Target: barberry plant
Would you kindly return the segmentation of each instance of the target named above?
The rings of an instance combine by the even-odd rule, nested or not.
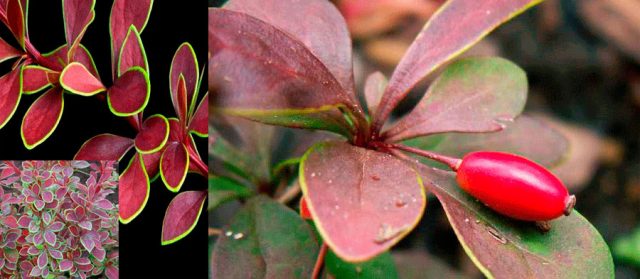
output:
[[[55,130],[62,116],[65,97],[78,96],[87,97],[94,96],[103,100],[115,117],[125,118],[137,132],[133,138],[110,134],[100,134],[86,141],[73,158],[80,160],[121,160],[130,149],[136,150],[121,176],[119,185],[120,205],[120,221],[125,224],[132,221],[143,209],[149,196],[149,184],[159,176],[170,191],[178,193],[189,171],[206,177],[207,167],[198,153],[193,136],[207,137],[207,95],[199,99],[198,93],[201,81],[201,73],[194,50],[189,43],[182,43],[171,63],[169,79],[169,94],[163,96],[172,100],[176,118],[158,114],[145,116],[144,111],[150,99],[150,71],[144,46],[140,35],[146,27],[153,5],[153,0],[128,1],[124,0],[113,0],[109,22],[109,33],[111,45],[111,64],[110,83],[105,83],[99,74],[89,51],[80,41],[95,17],[95,0],[63,0],[62,5],[66,43],[51,52],[41,53],[31,42],[27,28],[29,0],[0,0],[0,18],[14,36],[16,43],[0,39],[0,61],[14,59],[12,71],[0,78],[0,129],[12,117],[23,94],[42,94],[28,109],[23,119],[20,133],[25,147],[31,150],[44,142]],[[166,244],[178,240],[191,230],[199,215],[189,216],[180,213],[185,208],[202,208],[206,195],[204,191],[198,191],[197,199],[177,199],[169,205],[163,228],[162,243]]]
[[[0,215],[0,272],[1,278],[87,278],[93,276],[100,276],[112,279],[118,278],[118,222],[117,187],[118,183],[117,162],[113,161],[1,161],[0,166],[0,197],[2,197]]]
[[[548,185],[537,188],[534,183],[503,187],[512,193],[504,193],[490,187],[502,179],[524,182],[534,181],[516,177],[519,172],[503,170],[496,176],[487,175],[470,187],[458,187],[455,172],[465,161],[451,156],[462,151],[488,150],[518,153],[548,166],[560,160],[566,142],[551,129],[527,117],[518,117],[525,106],[528,85],[525,72],[512,62],[498,57],[455,58],[501,24],[541,1],[485,1],[451,0],[442,5],[418,35],[388,81],[382,73],[375,73],[368,77],[362,98],[356,94],[351,61],[351,42],[344,20],[329,1],[278,1],[231,0],[223,7],[209,10],[209,89],[214,93],[213,106],[219,114],[249,119],[266,124],[329,131],[342,136],[344,140],[321,141],[309,148],[299,159],[298,183],[303,193],[301,204],[305,205],[322,240],[320,251],[306,247],[312,233],[300,217],[262,196],[249,199],[217,240],[212,254],[212,274],[214,278],[251,273],[265,277],[318,276],[326,253],[347,263],[360,263],[371,260],[391,261],[385,252],[413,230],[423,215],[429,191],[439,199],[460,242],[475,264],[487,277],[613,277],[613,264],[608,248],[596,230],[578,212],[556,219],[573,207],[574,200],[552,174],[528,159],[507,154],[494,167],[509,169],[514,161],[522,162],[521,174],[537,176]],[[394,122],[388,121],[397,106],[420,81],[438,69],[443,69],[413,110]],[[546,201],[554,200],[552,213],[542,216],[508,199],[515,192],[536,194],[545,198],[528,201],[525,205],[544,208]],[[318,253],[315,267],[303,266],[297,260],[310,253]],[[552,229],[544,234],[531,221],[549,221]],[[461,145],[450,147],[451,154],[443,155],[439,152],[457,138]],[[471,185],[460,177],[470,174],[471,169],[463,168],[458,181]],[[523,137],[523,133],[539,135],[535,143]],[[512,203],[506,210],[495,201]],[[474,189],[491,195],[480,197]],[[493,166],[483,165],[485,175]],[[479,201],[462,190],[478,196]],[[434,168],[433,162],[445,164]],[[549,150],[538,152],[542,145]],[[557,193],[557,198],[544,196]]]

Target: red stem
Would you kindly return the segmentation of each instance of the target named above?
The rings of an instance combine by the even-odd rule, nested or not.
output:
[[[318,257],[315,264],[312,276],[311,278],[314,279],[318,279],[320,275],[320,273],[324,264],[324,259],[328,249],[326,243],[323,243],[319,252]]]
[[[389,144],[389,147],[408,152],[437,161],[446,165],[454,171],[457,171],[459,167],[462,162],[462,159],[447,156],[436,153],[415,148],[399,144]]]
[[[190,150],[189,149],[189,153],[191,158],[190,163],[193,163],[198,169],[201,175],[206,176],[207,176],[208,172],[208,167],[195,153]],[[188,148],[191,149],[191,147]]]

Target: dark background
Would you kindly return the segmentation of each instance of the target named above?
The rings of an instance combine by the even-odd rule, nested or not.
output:
[[[151,193],[146,206],[140,215],[129,224],[120,226],[120,271],[122,278],[207,278],[207,217],[200,218],[197,226],[187,237],[171,245],[161,247],[161,233],[163,217],[167,206],[175,194],[166,189],[161,180],[157,179],[151,186]],[[130,137],[135,137],[135,131],[124,118],[117,117],[109,111],[106,101],[98,97],[83,97],[65,93],[65,103],[63,115],[57,128],[48,140],[30,151],[25,148],[20,137],[20,126],[25,112],[41,93],[22,97],[17,110],[11,120],[0,131],[0,158],[16,160],[29,159],[72,159],[75,153],[86,140],[98,134],[109,133]],[[170,63],[174,53],[182,42],[191,42],[199,59],[199,66],[205,65],[207,50],[207,26],[206,1],[155,1],[149,21],[141,36],[145,47],[150,68],[151,88],[151,97],[144,115],[159,113],[173,118],[175,114],[170,100],[168,79]],[[61,1],[31,1],[29,9],[29,30],[31,41],[40,52],[46,53],[65,43]],[[92,54],[103,82],[107,86],[111,85],[109,18],[112,1],[98,0],[95,7],[96,15],[94,21],[89,27],[82,41]],[[206,179],[197,175],[189,174],[182,190],[206,189]],[[17,45],[5,26],[0,26],[0,36],[13,45]],[[201,154],[206,154],[206,139],[196,138]],[[124,170],[133,152],[131,150],[120,164],[120,171]],[[0,73],[5,74],[13,61],[0,65]]]

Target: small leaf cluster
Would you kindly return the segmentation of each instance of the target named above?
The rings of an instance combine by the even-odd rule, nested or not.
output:
[[[118,278],[118,263],[117,178],[116,161],[2,161],[0,165],[0,221],[0,278],[86,278],[92,276],[103,275],[111,279]]]

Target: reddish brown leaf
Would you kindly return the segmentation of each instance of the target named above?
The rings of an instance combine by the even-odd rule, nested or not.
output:
[[[182,75],[179,75],[178,81],[176,86],[177,90],[175,95],[172,94],[172,102],[181,127],[186,126],[187,122],[188,109],[188,105],[186,81]]]
[[[163,116],[158,114],[149,117],[143,122],[142,126],[135,139],[135,146],[138,152],[145,154],[157,152],[165,145],[169,135],[169,121]]]
[[[561,134],[551,127],[536,119],[525,115],[521,115],[512,123],[508,124],[507,128],[499,132],[493,133],[456,133],[446,134],[441,143],[432,148],[433,150],[450,156],[461,157],[465,154],[474,151],[497,151],[513,153],[523,156],[540,164],[551,167],[562,162],[570,148],[566,138]]]
[[[29,65],[23,67],[22,72],[23,77],[22,92],[25,94],[30,94],[38,92],[48,87],[53,83],[57,83],[59,78],[59,73],[43,67],[35,65]]]
[[[111,36],[112,64],[112,74],[114,78],[116,77],[117,65],[118,60],[123,43],[130,27],[132,24],[141,33],[144,29],[148,20],[152,8],[153,0],[115,0],[113,3],[110,18],[110,27],[109,31]]]
[[[422,216],[426,203],[426,199],[421,180],[415,171],[403,162],[388,154],[353,146],[343,142],[328,142],[315,145],[304,155],[300,164],[300,184],[312,216],[323,239],[338,256],[347,261],[365,261],[387,250],[401,239],[415,227]]]
[[[337,111],[338,107],[356,107],[354,97],[346,92],[326,68],[304,45],[287,34],[259,20],[245,14],[219,9],[209,9],[209,45],[211,56],[209,67],[209,90],[215,93],[212,104],[223,113],[249,118],[266,123],[305,128],[325,129],[344,134],[349,128],[342,114]],[[255,98],[258,91],[261,98]]]
[[[2,62],[8,59],[20,56],[22,55],[22,52],[21,52],[14,48],[1,38],[0,39],[0,62]]]
[[[130,116],[141,112],[146,106],[149,100],[150,86],[149,79],[146,71],[138,66],[131,68],[115,80],[114,84],[107,90],[107,98],[109,107],[112,113],[118,116]]]
[[[106,90],[103,84],[82,64],[78,62],[73,62],[64,68],[60,76],[60,85],[66,90],[72,93],[84,96],[92,96]]]
[[[341,85],[343,89],[354,94],[354,85],[353,78],[351,40],[343,17],[330,1],[319,0],[297,1],[293,0],[231,0],[223,8],[244,13],[273,25],[277,28],[290,34],[296,39],[304,44],[312,54],[316,56],[327,68]]]
[[[188,128],[189,131],[201,137],[207,137],[208,133],[208,114],[209,102],[208,100],[209,94],[208,91],[200,102],[193,114],[190,118],[190,122]]]
[[[369,115],[374,115],[377,109],[384,92],[387,85],[387,80],[385,76],[380,72],[374,72],[367,77],[364,90],[365,98],[369,113]]]
[[[124,224],[131,222],[143,209],[149,197],[149,179],[146,172],[140,155],[136,153],[131,160],[126,170],[121,174],[119,182],[119,207],[120,221]]]
[[[163,220],[162,235],[162,245],[167,245],[175,242],[181,239],[191,232],[197,223],[203,208],[207,195],[207,191],[186,191],[179,194],[172,200],[168,206]]]
[[[170,85],[171,99],[178,114],[183,114],[186,116],[192,108],[196,94],[197,83],[199,79],[199,69],[195,52],[189,43],[182,43],[174,55],[171,66],[169,79]],[[181,105],[179,99],[184,98],[180,96],[181,87],[179,83],[180,76],[183,76],[185,87],[186,111],[178,110]]]
[[[93,137],[85,142],[78,151],[74,157],[74,160],[110,160],[119,161],[126,153],[129,150],[133,147],[134,143],[132,139],[111,134],[102,134]]]
[[[165,150],[161,149],[159,151],[147,154],[142,154],[143,162],[150,181],[155,181],[159,175],[159,165],[162,153]]]
[[[64,102],[62,89],[59,87],[55,87],[50,89],[38,98],[31,106],[26,113],[22,122],[21,130],[21,134],[24,144],[27,149],[32,149],[46,140],[53,132],[57,126],[60,120],[64,106]]]
[[[87,49],[81,44],[79,46],[76,50],[73,59],[69,60],[67,54],[68,48],[66,44],[48,53],[43,54],[44,60],[46,61],[47,67],[53,70],[61,72],[69,62],[76,62],[80,63],[85,66],[93,76],[100,80],[95,64],[91,55]]]
[[[141,40],[140,35],[136,27],[132,25],[130,27],[123,43],[118,61],[118,69],[117,76],[119,76],[126,71],[135,66],[137,66],[143,69],[148,72],[149,69],[145,50]]]
[[[165,185],[170,191],[175,192],[179,191],[183,183],[187,173],[189,164],[189,158],[188,151],[182,142],[171,142],[167,144],[160,161],[160,171],[161,177]]]
[[[69,57],[73,57],[74,53],[86,31],[86,30],[90,23],[94,20],[95,14],[94,8],[95,0],[63,0],[63,12],[65,27],[65,36],[68,46],[70,46],[68,53]]]
[[[417,83],[439,66],[448,61],[473,45],[502,23],[541,1],[542,0],[489,0],[483,1],[451,0],[442,5],[439,9],[429,20],[400,62],[390,79],[389,84],[381,101],[379,110],[374,117],[376,128],[380,128],[391,112],[396,106],[409,92]]]
[[[462,59],[452,64],[433,82],[428,91],[414,109],[383,134],[389,141],[397,141],[423,135],[446,132],[479,132],[498,131],[504,128],[507,122],[511,122],[523,110],[526,100],[528,86],[525,72],[516,65],[506,59],[492,57]]]
[[[17,68],[1,77],[0,78],[0,128],[2,128],[10,119],[13,115],[18,105],[21,95],[21,83],[22,77],[21,72],[21,67],[17,67]]]

